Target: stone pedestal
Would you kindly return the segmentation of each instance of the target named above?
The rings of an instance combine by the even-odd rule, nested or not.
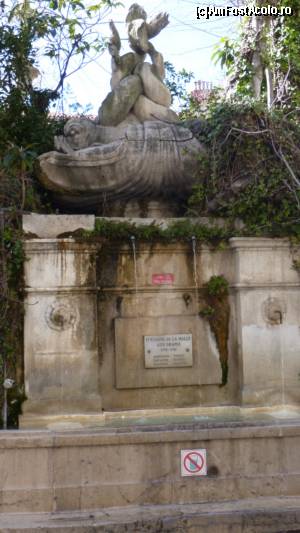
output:
[[[25,305],[25,384],[27,400],[23,406],[23,415],[20,421],[21,427],[32,427],[34,419],[34,426],[43,426],[43,418],[52,414],[54,422],[58,423],[67,417],[68,423],[82,425],[90,415],[101,415],[101,400],[98,381],[99,369],[97,337],[97,310],[96,297],[95,250],[94,245],[78,243],[71,239],[33,239],[24,243],[26,256],[25,267],[26,296]]]
[[[236,329],[240,374],[240,403],[245,406],[260,406],[292,404],[300,404],[300,385],[299,381],[300,369],[300,330],[299,326],[300,306],[300,285],[299,274],[293,267],[293,260],[300,251],[293,249],[288,239],[248,238],[233,238],[230,243],[234,256],[234,286],[236,293],[235,305],[237,325]]]

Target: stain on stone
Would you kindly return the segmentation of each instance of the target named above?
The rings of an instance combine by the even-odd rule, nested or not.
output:
[[[118,314],[121,315],[121,310],[123,298],[122,296],[118,296],[116,299],[116,309]]]
[[[190,294],[188,293],[184,293],[183,296],[182,296],[186,306],[187,307],[189,306],[192,300],[192,298]]]
[[[207,475],[209,477],[217,477],[219,474],[219,470],[217,466],[213,465],[208,468]]]
[[[66,240],[57,240],[57,245],[59,253],[57,256],[59,258],[60,264],[61,276],[61,280],[64,280],[67,268],[67,264],[66,255],[70,245],[70,243],[65,241]]]
[[[30,232],[24,232],[23,235],[24,240],[28,240],[35,239],[39,238],[37,234]]]
[[[97,255],[97,265],[96,269],[97,271],[97,279],[99,284],[103,287],[115,287],[117,284],[117,279],[119,259],[119,252],[109,245],[104,245],[99,251]]]

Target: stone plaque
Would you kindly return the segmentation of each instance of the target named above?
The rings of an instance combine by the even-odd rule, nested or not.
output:
[[[193,365],[192,342],[192,334],[178,334],[174,335],[150,336],[144,336],[145,368],[167,367],[189,367]]]

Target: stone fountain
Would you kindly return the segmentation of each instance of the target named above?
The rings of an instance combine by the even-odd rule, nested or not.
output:
[[[80,118],[69,120],[65,126],[64,135],[54,139],[57,150],[40,156],[41,182],[54,193],[57,202],[64,207],[102,213],[109,202],[109,213],[120,211],[120,201],[122,214],[143,201],[145,210],[156,201],[164,206],[171,199],[178,201],[186,197],[195,181],[198,158],[205,155],[205,150],[190,130],[179,123],[177,115],[170,109],[171,95],[163,81],[165,76],[163,55],[153,47],[152,40],[168,23],[168,16],[163,12],[148,22],[146,12],[138,4],[133,4],[129,11],[126,21],[131,52],[120,56],[121,41],[114,23],[110,23],[112,34],[109,45],[112,63],[111,91],[101,104],[96,121]],[[148,56],[151,62],[145,61]]]
[[[148,244],[134,239],[104,247],[102,241],[88,238],[107,205],[111,216],[124,216],[138,225],[169,226],[175,205],[182,204],[197,178],[198,159],[206,154],[202,145],[170,109],[170,95],[164,83],[163,59],[151,41],[168,23],[167,14],[160,14],[149,22],[143,8],[133,3],[126,20],[131,53],[120,55],[120,38],[114,23],[109,48],[112,59],[111,91],[101,105],[96,121],[74,118],[65,125],[64,135],[55,139],[56,151],[40,156],[41,183],[52,192],[57,202],[72,215],[24,215],[25,249],[25,358],[26,400],[20,420],[22,431],[0,438],[3,488],[1,504],[3,512],[49,513],[48,521],[63,520],[71,527],[91,527],[91,510],[96,525],[104,523],[99,509],[122,507],[123,524],[136,524],[128,531],[158,531],[166,516],[173,527],[196,527],[190,531],[230,532],[233,523],[238,528],[251,523],[252,531],[279,531],[262,527],[268,523],[290,529],[299,522],[300,438],[299,410],[300,390],[299,274],[292,267],[300,252],[285,239],[232,238],[226,249],[214,249],[197,241]],[[198,478],[193,470],[183,475],[179,453],[206,452],[207,464]],[[228,280],[229,292],[223,306],[208,299],[204,288],[213,276]],[[104,531],[119,531],[115,511],[106,509]],[[78,239],[78,230],[86,230],[86,237]],[[140,505],[148,505],[140,517]],[[17,450],[23,469],[15,459]],[[110,516],[112,529],[105,529]],[[189,519],[180,523],[189,509]],[[45,524],[45,515],[41,515],[39,524]]]

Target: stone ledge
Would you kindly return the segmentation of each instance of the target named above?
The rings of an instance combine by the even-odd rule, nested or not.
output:
[[[74,253],[90,255],[92,251],[96,252],[98,248],[95,244],[86,242],[82,243],[76,242],[73,238],[54,239],[50,239],[42,238],[38,239],[34,238],[35,239],[25,240],[24,245],[25,252],[32,254],[36,253],[39,255],[43,253],[47,254],[51,253],[64,255],[69,253],[74,254]]]
[[[292,248],[291,242],[288,238],[254,237],[233,237],[229,239],[230,247],[237,250],[242,249],[249,249],[249,251],[257,250],[261,250],[268,249],[266,250]]]
[[[93,230],[95,225],[95,215],[47,215],[32,213],[27,215],[23,215],[23,231],[27,234],[41,238],[54,238],[68,232],[73,232],[80,229],[87,230]]]
[[[60,287],[55,285],[54,287],[48,288],[43,287],[25,288],[24,292],[28,294],[34,294],[38,293],[45,294],[53,294],[51,293],[58,294],[56,293],[63,294],[71,294],[71,295],[83,293],[94,293],[100,289],[96,287],[90,286],[75,287],[73,286],[64,286]]]
[[[233,283],[229,285],[229,289],[240,290],[267,290],[278,289],[282,291],[287,290],[296,289],[300,287],[300,281],[298,282],[285,281],[279,282],[268,281],[262,282],[254,282],[248,281],[250,282],[238,283]]]
[[[85,512],[23,513],[3,513],[0,518],[0,528],[7,533],[17,531],[21,533],[50,530],[54,532],[65,533],[73,532],[84,533],[89,533],[93,531],[110,533],[139,532],[155,533],[159,531],[172,532],[187,531],[194,533],[204,530],[213,533],[225,533],[235,531],[239,532],[246,531],[250,533],[278,533],[280,528],[288,528],[288,532],[299,531],[300,515],[300,497],[270,497],[266,498],[247,499],[234,501],[194,504],[174,505],[161,505],[129,506],[125,508],[107,508]]]
[[[259,423],[242,421],[208,422],[181,423],[169,422],[169,425],[154,426],[146,425],[139,427],[133,424],[123,427],[106,427],[103,419],[97,428],[91,429],[72,429],[71,425],[59,430],[32,430],[4,431],[0,432],[0,449],[45,448],[99,446],[115,445],[167,443],[240,439],[280,438],[294,436],[300,436],[300,417],[296,419],[285,421],[266,421]],[[63,423],[63,417],[47,416],[48,424]],[[67,418],[69,425],[73,415],[74,421],[83,417],[70,414]]]

